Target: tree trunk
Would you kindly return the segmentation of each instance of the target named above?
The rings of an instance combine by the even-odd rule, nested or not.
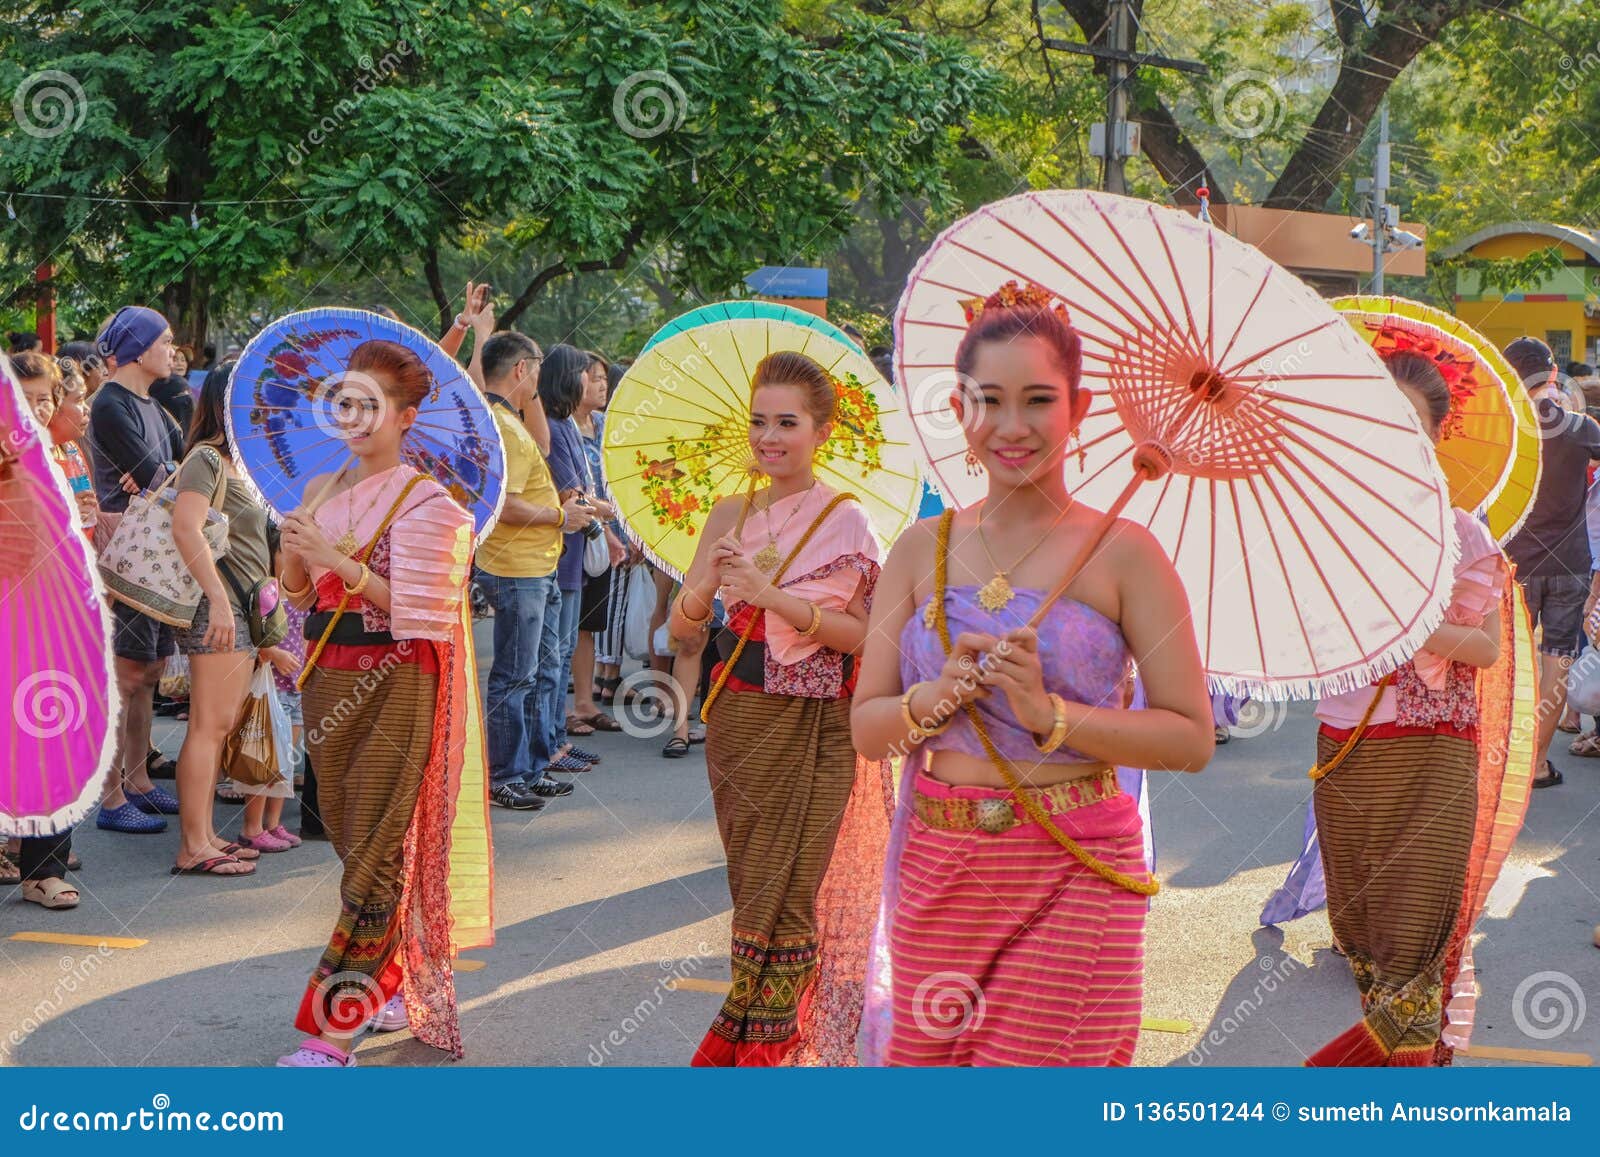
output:
[[[209,126],[201,116],[184,116],[169,137],[168,170],[163,199],[179,204],[162,207],[155,216],[164,218],[176,215],[186,220],[195,209],[185,209],[183,205],[196,206],[203,200],[213,173],[210,156],[213,135]],[[184,270],[179,281],[163,287],[160,297],[164,314],[172,328],[176,344],[189,345],[198,357],[202,357],[208,331],[211,277],[203,273],[199,262],[191,262]]]
[[[438,312],[438,330],[441,337],[450,330],[453,320],[450,299],[444,285],[440,268],[438,248],[436,244],[428,246],[424,253],[424,270],[427,283]]]
[[[1394,53],[1392,45],[1388,59],[1359,55],[1345,59],[1331,91],[1263,203],[1268,208],[1323,212],[1345,167],[1359,147],[1369,124],[1398,74],[1425,44],[1408,36],[1404,37],[1408,51]]]

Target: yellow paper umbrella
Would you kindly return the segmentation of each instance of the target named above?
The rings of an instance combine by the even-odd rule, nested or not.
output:
[[[706,518],[717,499],[746,492],[752,480],[748,434],[751,378],[757,363],[770,353],[793,350],[811,357],[833,376],[839,404],[833,434],[816,455],[817,477],[827,485],[860,498],[881,543],[886,547],[915,519],[923,487],[909,420],[892,391],[863,352],[815,329],[785,321],[751,317],[702,324],[663,339],[642,352],[617,387],[607,407],[603,451],[607,483],[631,537],[659,565],[679,578],[692,560]]]
[[[1380,354],[1414,349],[1439,364],[1457,400],[1436,452],[1449,486],[1453,504],[1465,510],[1485,510],[1491,534],[1502,544],[1516,532],[1529,510],[1539,478],[1541,440],[1536,412],[1516,373],[1487,339],[1457,318],[1435,307],[1399,297],[1358,295],[1336,298],[1331,303]]]

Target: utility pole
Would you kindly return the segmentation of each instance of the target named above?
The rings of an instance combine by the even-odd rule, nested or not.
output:
[[[1137,125],[1128,121],[1129,93],[1135,69],[1142,66],[1173,70],[1210,77],[1210,69],[1203,63],[1135,51],[1136,22],[1133,0],[1109,0],[1106,45],[1092,45],[1046,37],[1041,42],[1045,49],[1090,56],[1106,62],[1108,79],[1107,118],[1105,124],[1092,126],[1090,155],[1103,158],[1102,187],[1107,192],[1125,194],[1127,190],[1125,168],[1127,158],[1139,151]]]
[[[1373,185],[1371,195],[1374,268],[1370,291],[1376,296],[1385,293],[1385,255],[1388,248],[1389,221],[1386,194],[1389,187],[1390,169],[1389,112],[1386,99],[1380,106],[1379,138],[1374,157]]]
[[[1113,194],[1127,194],[1125,170],[1127,155],[1124,127],[1128,120],[1128,86],[1133,72],[1125,58],[1133,49],[1131,0],[1111,0],[1109,31],[1110,48],[1116,55],[1109,60],[1109,83],[1104,145],[1102,189]]]

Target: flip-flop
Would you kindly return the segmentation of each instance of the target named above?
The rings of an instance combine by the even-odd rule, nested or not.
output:
[[[252,875],[256,870],[254,865],[245,862],[232,855],[224,855],[211,857],[191,866],[174,865],[170,870],[172,876],[191,875],[209,875],[227,878],[241,877]],[[220,872],[215,869],[224,864],[239,864],[245,866],[248,870],[241,872]]]

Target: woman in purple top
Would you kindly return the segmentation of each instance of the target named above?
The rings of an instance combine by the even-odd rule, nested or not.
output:
[[[904,1065],[1126,1065],[1139,1033],[1146,898],[1156,890],[1146,868],[1138,805],[1118,784],[1116,766],[1172,771],[1199,771],[1213,755],[1212,713],[1184,590],[1171,562],[1145,528],[1117,521],[1063,598],[1051,606],[1036,633],[1026,624],[1095,532],[1102,515],[1076,502],[1063,474],[1069,442],[1088,409],[1078,336],[1048,295],[1032,287],[986,299],[957,350],[955,412],[967,433],[970,462],[986,472],[990,488],[982,506],[919,523],[896,542],[880,579],[852,714],[855,747],[868,759],[907,755],[886,871],[879,945],[890,958],[887,981],[876,977],[864,1023],[864,1061]],[[1135,664],[1147,708],[1129,711]]]

